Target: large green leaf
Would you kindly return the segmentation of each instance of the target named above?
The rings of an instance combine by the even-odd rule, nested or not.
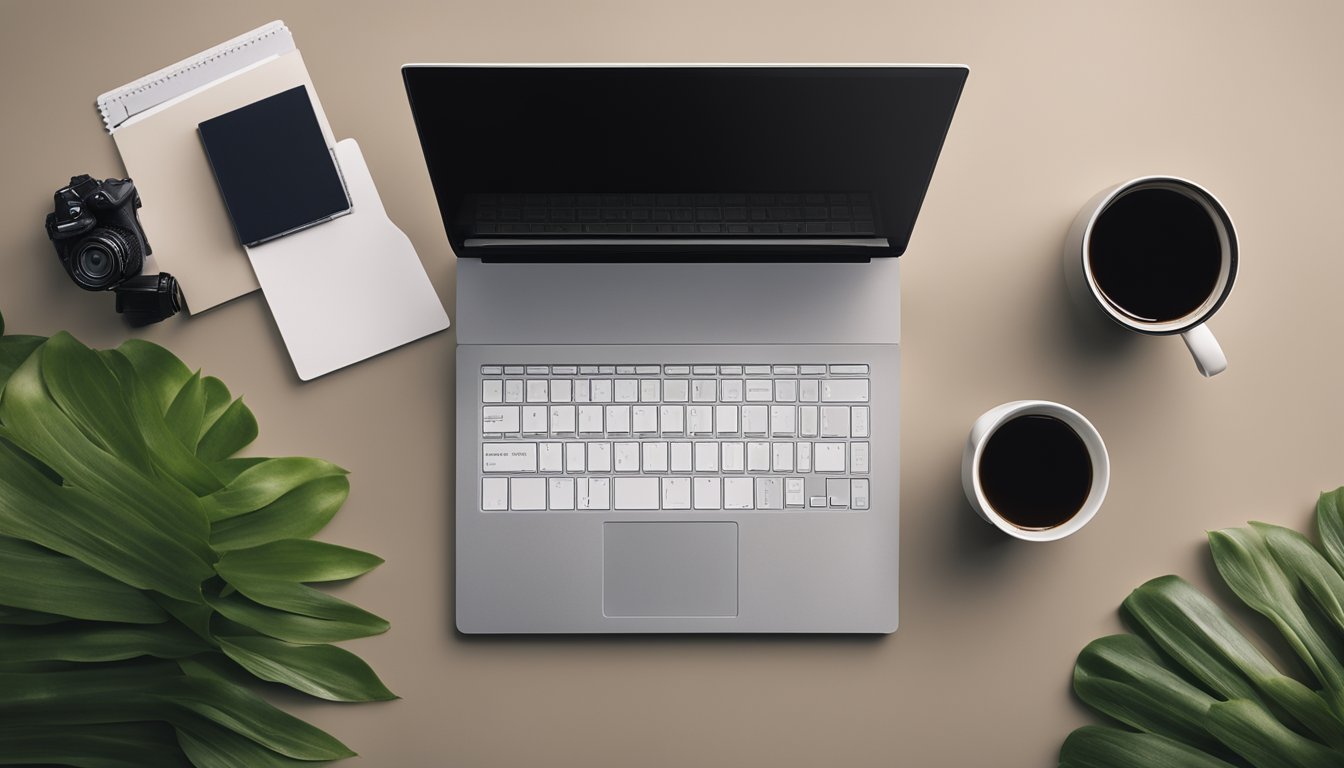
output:
[[[235,574],[229,585],[250,599],[265,606],[302,615],[339,621],[362,621],[367,614],[345,602],[326,593],[301,583],[253,577]]]
[[[204,461],[216,461],[232,455],[252,442],[258,436],[258,426],[252,411],[239,399],[230,404],[220,415],[209,424],[197,445],[197,454]]]
[[[45,661],[104,662],[151,656],[161,658],[180,658],[214,650],[212,646],[180,625],[152,626],[86,622],[67,622],[51,626],[29,627],[0,627],[0,647],[6,660],[12,662]]]
[[[305,484],[321,478],[346,475],[346,471],[335,465],[319,459],[300,457],[287,457],[267,460],[245,470],[226,486],[202,500],[207,517],[212,523],[259,510]]]
[[[170,430],[185,449],[194,451],[203,432],[206,402],[206,395],[200,374],[198,371],[181,388],[165,414],[165,420]]]
[[[329,616],[322,618],[287,611],[260,604],[236,592],[226,596],[206,595],[207,602],[219,615],[259,633],[278,639],[301,644],[330,643],[377,635],[387,631],[389,625],[386,620],[350,604],[314,590],[316,600],[326,599],[322,608]]]
[[[0,338],[0,390],[2,390],[12,373],[38,348],[45,342],[46,338],[35,336],[5,336]]]
[[[1344,574],[1344,486],[1333,491],[1320,494],[1318,499],[1316,520],[1318,533],[1322,541],[1322,550],[1337,572]]]
[[[334,646],[290,644],[273,638],[257,636],[218,637],[223,652],[260,679],[283,684],[318,697],[335,701],[371,701],[397,698],[381,682],[371,668],[354,654]]]
[[[141,591],[108,576],[74,559],[22,540],[0,536],[0,602],[11,607],[90,620],[152,624],[165,621],[168,617],[158,605]],[[4,644],[0,642],[0,657],[3,657]]]
[[[181,360],[161,346],[140,339],[130,339],[115,350],[133,365],[141,383],[151,395],[152,399],[160,413],[166,413],[181,388],[192,376],[192,372]]]
[[[219,552],[258,546],[277,540],[309,537],[324,528],[344,503],[349,493],[349,480],[344,474],[320,478],[301,485],[257,511],[217,522],[212,525],[211,545]]]
[[[287,539],[225,553],[216,565],[216,570],[228,581],[232,575],[304,582],[320,582],[350,579],[366,573],[384,562],[381,558],[365,552],[309,539]]]
[[[196,768],[309,768],[313,762],[284,756],[267,748],[256,742],[204,718],[192,717],[183,717],[176,722],[177,736],[182,751]]]
[[[1136,733],[1102,726],[1082,726],[1069,734],[1060,750],[1060,768],[1238,768],[1232,764],[1174,740],[1146,733]]]
[[[142,474],[148,474],[151,467],[148,448],[121,393],[117,380],[96,352],[82,345],[66,332],[51,337],[41,350],[41,378],[51,398],[74,424],[96,445]]]
[[[178,747],[173,729],[165,724],[147,723],[124,723],[113,725],[57,726],[0,726],[0,765],[58,764],[83,768],[190,768],[191,764]]]
[[[1288,729],[1262,707],[1245,699],[1217,703],[1209,708],[1208,727],[1224,743],[1257,768],[1340,768],[1344,763],[1344,754],[1308,739]]]

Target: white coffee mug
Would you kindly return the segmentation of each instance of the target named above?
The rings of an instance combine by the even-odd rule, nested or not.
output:
[[[965,447],[962,464],[962,481],[965,494],[974,511],[982,518],[1010,536],[1027,541],[1051,541],[1063,538],[1077,532],[1092,519],[1100,508],[1108,490],[1110,467],[1108,453],[1099,432],[1087,419],[1074,409],[1059,403],[1041,400],[1020,400],[1002,404],[987,411],[974,422]],[[988,498],[981,482],[981,463],[987,444],[1001,426],[1018,417],[1032,415],[1050,416],[1062,422],[1076,434],[1086,448],[1091,466],[1090,487],[1081,505],[1073,515],[1059,524],[1049,528],[1026,528],[1016,525],[999,512]]]
[[[1071,226],[1065,251],[1066,278],[1071,292],[1081,302],[1099,307],[1114,322],[1136,332],[1153,335],[1181,335],[1194,358],[1197,368],[1206,377],[1222,372],[1227,366],[1227,359],[1206,322],[1222,305],[1230,293],[1237,273],[1238,245],[1234,226],[1224,207],[1209,191],[1191,181],[1173,176],[1143,176],[1108,188],[1094,196],[1082,209]],[[1166,190],[1195,203],[1207,217],[1217,238],[1219,275],[1210,283],[1208,293],[1193,308],[1174,318],[1154,319],[1137,315],[1110,297],[1098,282],[1093,260],[1093,236],[1099,222],[1117,203],[1133,193],[1149,190]]]

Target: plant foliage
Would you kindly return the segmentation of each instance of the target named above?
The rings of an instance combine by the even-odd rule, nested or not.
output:
[[[395,698],[365,662],[331,643],[383,633],[388,622],[309,584],[355,578],[383,562],[371,554],[308,539],[328,523],[349,495],[345,470],[319,459],[234,457],[258,435],[254,414],[218,379],[194,373],[165,348],[133,339],[112,350],[91,350],[64,332],[51,337],[0,335],[0,764],[56,764],[95,768],[290,766],[353,756],[339,740],[267,703],[245,682],[252,677],[332,701],[355,702]]]
[[[1136,633],[1099,638],[1083,649],[1074,668],[1074,690],[1088,706],[1128,727],[1085,726],[1074,731],[1063,743],[1059,764],[1064,768],[1133,768],[1159,766],[1202,768],[1339,768],[1344,765],[1344,547],[1344,487],[1321,495],[1315,512],[1320,546],[1294,530],[1262,523],[1209,533],[1210,548],[1219,575],[1242,603],[1268,620],[1302,670],[1296,677],[1282,672],[1216,603],[1178,576],[1163,576],[1141,585],[1122,603],[1121,613]]]

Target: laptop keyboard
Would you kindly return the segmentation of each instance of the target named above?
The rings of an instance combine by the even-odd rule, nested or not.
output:
[[[870,385],[868,364],[695,365],[482,365],[481,370],[481,506],[483,511],[625,511],[868,510],[872,505],[870,471]]]
[[[490,194],[476,195],[473,235],[608,235],[612,234],[670,236],[778,236],[875,237],[876,233],[871,195],[864,193],[785,193],[773,194]]]

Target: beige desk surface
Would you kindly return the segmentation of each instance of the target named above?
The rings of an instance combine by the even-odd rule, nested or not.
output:
[[[1304,526],[1318,491],[1344,484],[1340,293],[1344,272],[1338,239],[1344,167],[1343,5],[1330,0],[1141,2],[699,2],[62,3],[4,0],[0,10],[0,305],[12,331],[47,334],[66,327],[88,343],[110,347],[131,334],[112,313],[112,297],[80,293],[60,269],[41,226],[54,189],[73,173],[121,174],[121,163],[92,106],[97,94],[278,17],[290,24],[337,136],[358,138],[391,217],[409,234],[453,318],[454,268],[407,107],[398,66],[417,61],[898,61],[967,63],[972,71],[904,264],[902,628],[891,637],[464,638],[452,629],[452,331],[305,385],[297,380],[261,295],[142,332],[244,395],[262,424],[257,453],[319,455],[352,469],[352,497],[322,538],[379,552],[389,562],[342,593],[392,620],[390,634],[353,644],[404,700],[378,705],[303,704],[294,708],[347,741],[369,766],[1049,766],[1068,730],[1091,719],[1068,690],[1073,658],[1088,639],[1120,628],[1114,609],[1133,586],[1168,571],[1209,581],[1203,532],[1254,518]],[[1213,324],[1231,362],[1225,375],[1202,380],[1179,340],[1132,338],[1080,318],[1065,301],[1058,257],[1068,223],[1091,193],[1126,178],[1157,171],[1199,180],[1223,199],[1239,228],[1243,260],[1238,286]],[[1099,426],[1114,460],[1111,493],[1097,519],[1074,539],[1042,546],[1008,541],[974,518],[959,490],[959,455],[971,420],[993,404],[1029,396],[1073,404]]]

